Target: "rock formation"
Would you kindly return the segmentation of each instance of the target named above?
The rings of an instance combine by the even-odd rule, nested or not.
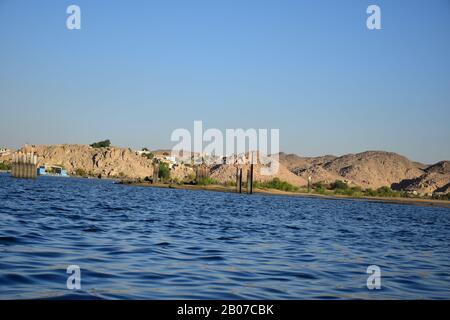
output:
[[[394,186],[395,188],[418,193],[424,195],[429,195],[433,193],[441,193],[446,194],[450,192],[450,161],[441,161],[425,169],[423,174],[418,177],[411,179],[407,179],[402,181],[398,184]]]
[[[39,158],[39,165],[49,164],[62,166],[72,175],[82,171],[89,175],[110,178],[144,178],[148,176],[152,176],[153,168],[151,161],[146,158],[139,155],[130,149],[114,147],[102,148],[95,148],[85,145],[37,145],[34,149]]]

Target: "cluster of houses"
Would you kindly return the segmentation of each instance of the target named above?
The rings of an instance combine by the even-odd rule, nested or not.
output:
[[[154,153],[148,150],[141,150],[139,151],[135,151],[137,155],[144,156],[154,161],[167,163],[168,164],[170,168],[175,165],[178,165],[183,163],[181,159],[181,158],[174,156],[170,155],[169,153],[165,152],[162,154],[158,153]]]
[[[172,152],[168,151],[158,151],[152,152],[145,148],[139,151],[135,151],[137,155],[149,157],[148,158],[158,162],[162,162],[168,164],[169,168],[176,166],[183,165],[197,166],[207,164],[205,165],[218,164],[246,164],[250,162],[249,155],[244,154],[240,155],[233,155],[226,157],[212,155],[205,153],[199,153],[185,152],[181,151],[177,153]]]
[[[175,155],[173,153],[165,151],[163,153],[162,151],[152,152],[146,149],[142,149],[144,150],[135,151],[137,155],[144,156],[156,162],[162,163],[166,163],[170,168],[180,165],[184,164],[189,165],[198,165],[203,163],[202,157],[192,157],[182,153]]]
[[[11,154],[11,150],[7,148],[1,147],[0,148],[0,157],[5,156],[7,156]]]

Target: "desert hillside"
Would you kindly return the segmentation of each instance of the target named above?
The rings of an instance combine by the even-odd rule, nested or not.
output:
[[[300,176],[296,175],[290,171],[283,165],[279,163],[278,172],[273,175],[265,175],[261,174],[262,165],[258,164],[254,168],[254,181],[264,182],[265,181],[269,181],[275,178],[279,178],[280,180],[285,181],[293,185],[298,186],[303,186],[307,184],[307,180]],[[212,178],[222,183],[236,180],[236,167],[233,165],[224,164],[222,165],[218,165],[212,166],[211,173],[211,178]],[[246,177],[243,177],[244,181],[246,181]],[[244,175],[246,174],[244,171]]]
[[[153,168],[151,163],[148,159],[136,154],[135,152],[129,149],[115,147],[99,148],[95,148],[85,145],[38,145],[33,147],[38,156],[39,161],[39,165],[47,164],[60,165],[64,166],[70,174],[75,174],[77,169],[81,169],[90,175],[115,178],[119,177],[138,178],[144,178],[153,174]]]
[[[299,168],[304,169],[309,168],[316,165],[321,165],[331,161],[338,157],[331,155],[320,156],[316,157],[302,157],[295,154],[287,154],[283,152],[278,153],[279,162],[283,164],[286,168],[290,170],[299,169]]]
[[[309,158],[280,154],[280,161],[285,165],[291,167],[291,171],[305,178],[311,175],[313,182],[321,181],[328,183],[338,179],[363,188],[378,188],[384,186],[392,186],[399,183],[404,180],[414,179],[424,174],[426,166],[420,163],[410,161],[405,157],[392,152],[378,151],[368,151],[355,154],[350,154],[339,157],[328,156],[324,157],[313,157]]]
[[[399,183],[397,187],[406,190],[411,191],[415,191],[421,194],[426,194],[436,192],[445,194],[450,192],[450,161],[441,161],[425,169],[423,174],[418,177],[411,179],[404,180]]]
[[[394,153],[381,151],[368,151],[362,153],[345,155],[325,164],[324,167],[327,171],[340,175],[350,182],[365,188],[377,188],[383,186],[389,186],[396,182],[415,177],[420,175],[424,172],[412,162],[405,157]]]

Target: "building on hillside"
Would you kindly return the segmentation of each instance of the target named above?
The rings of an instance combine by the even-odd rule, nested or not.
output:
[[[161,155],[155,155],[153,159],[156,161],[160,162],[165,163],[171,168],[175,165],[179,165],[183,163],[182,159],[175,156]]]
[[[0,156],[5,156],[11,154],[11,150],[7,148],[1,147],[0,150]]]
[[[153,153],[152,152],[148,150],[135,150],[135,152],[136,154],[141,156],[145,155],[149,155]]]

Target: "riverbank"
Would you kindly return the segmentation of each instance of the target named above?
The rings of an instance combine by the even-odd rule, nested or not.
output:
[[[301,196],[299,197],[311,197],[331,200],[344,199],[360,201],[378,202],[383,203],[400,204],[413,205],[430,206],[450,208],[450,201],[430,199],[418,198],[388,197],[371,197],[365,196],[359,197],[355,197],[343,195],[326,195],[314,193],[296,192],[291,192],[274,189],[261,189],[255,188],[253,193],[258,193],[270,195]],[[210,191],[235,193],[237,189],[233,186],[215,185],[198,185],[176,184],[167,184],[161,183],[153,184],[146,182],[132,182],[122,181],[121,184],[145,187],[166,188],[177,189]]]

